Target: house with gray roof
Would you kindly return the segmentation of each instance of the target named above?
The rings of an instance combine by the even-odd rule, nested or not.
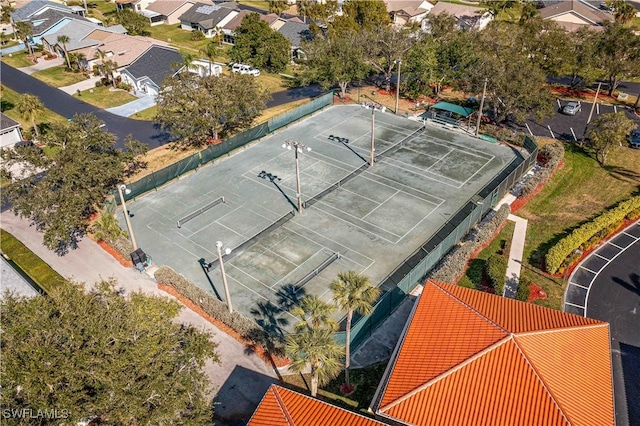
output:
[[[277,31],[290,41],[291,45],[291,56],[292,60],[304,57],[304,53],[301,49],[301,45],[303,41],[309,41],[313,38],[313,34],[309,29],[309,24],[298,22],[295,20],[289,20],[284,23]]]
[[[211,4],[201,3],[197,3],[179,17],[181,28],[185,30],[194,31],[198,30],[203,32],[207,38],[211,38],[216,35],[217,29],[222,29],[226,24],[232,20],[239,14],[236,3],[230,2],[229,3]]]
[[[99,45],[101,41],[98,39],[88,37],[92,34],[97,31],[104,33],[126,34],[126,29],[120,25],[116,25],[111,27],[103,27],[88,21],[73,20],[56,31],[52,30],[47,32],[41,39],[44,50],[64,56],[64,47],[58,41],[58,36],[65,35],[70,39],[66,44],[67,52],[71,53],[89,47]]]
[[[11,18],[14,24],[18,22],[30,21],[34,18],[49,10],[55,10],[66,13],[72,13],[73,11],[71,8],[60,3],[53,2],[51,1],[37,0],[28,2],[22,7],[17,9],[12,13]]]
[[[122,69],[120,73],[123,82],[132,85],[135,90],[153,96],[157,95],[160,87],[166,78],[173,76],[184,66],[184,60],[178,50],[172,48],[160,46],[152,46],[128,66]]]
[[[571,31],[576,31],[581,28],[585,27],[591,30],[599,31],[603,30],[602,24],[615,20],[613,15],[602,10],[595,8],[590,4],[575,0],[567,0],[555,4],[549,5],[539,10],[539,14],[545,20],[552,20],[566,30]]]
[[[88,20],[80,16],[68,12],[64,12],[57,9],[47,9],[23,22],[30,22],[33,28],[33,36],[31,42],[32,45],[42,45],[42,39],[45,35],[58,32],[67,25],[72,22],[91,22]]]
[[[172,25],[180,23],[179,17],[189,10],[197,2],[194,0],[157,0],[147,6],[145,17],[151,13],[156,14],[156,17],[150,17],[150,21],[151,25],[165,24]]]
[[[23,139],[20,128],[20,124],[16,121],[2,113],[0,113],[0,148],[6,148],[11,147]]]

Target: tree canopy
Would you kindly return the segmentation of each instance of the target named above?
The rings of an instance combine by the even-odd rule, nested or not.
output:
[[[230,58],[235,62],[248,63],[258,68],[264,68],[273,72],[282,72],[291,59],[290,54],[291,44],[288,39],[281,34],[271,29],[267,23],[256,13],[251,13],[244,17],[241,23],[235,30],[235,43],[229,51]]]
[[[596,158],[602,166],[606,165],[608,154],[614,149],[626,143],[628,135],[635,126],[634,121],[626,117],[624,112],[602,114],[590,124],[589,133],[590,145],[595,152]]]
[[[122,25],[127,31],[129,35],[148,35],[149,33],[150,23],[148,18],[129,9],[119,10],[116,17],[118,23]]]
[[[211,410],[208,395],[208,378],[202,370],[207,359],[220,362],[208,334],[175,321],[181,306],[172,300],[135,293],[126,298],[116,291],[113,282],[100,282],[92,292],[87,292],[78,284],[68,283],[54,290],[47,297],[20,298],[9,295],[0,301],[2,337],[0,345],[3,359],[1,365],[3,406],[39,410],[55,408],[62,419],[49,419],[39,424],[74,424],[95,416],[101,424],[205,424],[211,421]]]
[[[27,147],[19,149],[2,149],[3,172],[16,179],[2,192],[15,213],[30,220],[43,234],[44,245],[63,254],[69,247],[74,248],[87,229],[91,215],[99,209],[110,192],[126,177],[128,168],[136,161],[135,156],[146,153],[146,148],[136,141],[130,140],[124,151],[115,148],[116,136],[101,129],[103,123],[91,114],[75,115],[71,122],[53,123],[43,139],[47,146],[53,148],[50,155],[43,155],[42,151]]]
[[[636,35],[631,28],[626,27],[619,23],[606,23],[604,31],[599,36],[597,40],[597,56],[600,63],[600,67],[604,73],[609,84],[608,93],[610,97],[613,92],[624,78],[640,75],[640,36]]]
[[[165,80],[158,97],[158,111],[156,119],[166,131],[180,139],[177,143],[186,146],[201,146],[231,132],[250,126],[254,119],[260,115],[265,108],[268,94],[259,87],[253,76],[237,74],[201,77],[192,73],[184,73]]]

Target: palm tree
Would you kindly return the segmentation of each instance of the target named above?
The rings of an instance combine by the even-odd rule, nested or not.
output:
[[[354,312],[364,315],[370,314],[373,308],[373,305],[380,295],[380,289],[371,285],[369,278],[365,275],[359,274],[354,271],[346,271],[338,274],[338,278],[331,282],[330,287],[333,293],[333,298],[337,306],[342,310],[347,310],[346,323],[346,343],[345,347],[346,351],[345,364],[345,383],[348,389],[350,385],[349,380],[350,354],[350,342],[351,324]]]
[[[341,358],[343,353],[343,349],[335,340],[333,331],[329,329],[315,329],[307,328],[299,330],[292,334],[288,335],[285,347],[288,355],[292,361],[289,368],[294,372],[301,373],[310,367],[311,381],[311,385],[310,389],[312,398],[317,395],[318,385],[325,385],[332,379],[339,375],[341,368]]]
[[[312,6],[311,1],[309,0],[297,0],[296,4],[297,8],[297,12],[298,16],[302,16],[304,20],[305,24],[306,22],[307,16],[309,16],[309,12]]]
[[[108,60],[103,63],[103,67],[104,75],[106,76],[107,80],[111,82],[112,86],[115,87],[115,79],[113,75],[113,72],[118,69],[118,64],[112,60]]]
[[[61,35],[57,37],[57,41],[58,43],[62,43],[64,53],[68,68],[71,69],[71,64],[70,62],[66,44],[70,41],[69,37],[65,35]]]
[[[272,13],[279,15],[285,10],[288,8],[288,4],[286,0],[269,0],[269,12]]]
[[[21,34],[22,38],[28,49],[30,55],[33,56],[33,49],[29,38],[33,36],[33,29],[32,25],[28,22],[23,21],[16,24],[16,31]]]
[[[615,22],[618,22],[624,24],[631,21],[636,15],[636,11],[634,7],[629,3],[623,0],[615,0],[612,6],[614,13]]]
[[[32,123],[36,137],[40,136],[38,128],[36,122],[36,117],[45,110],[43,105],[37,96],[29,94],[24,94],[21,98],[17,105],[17,110],[21,115],[24,119],[28,120]]]
[[[295,330],[301,331],[305,329],[319,330],[320,329],[326,329],[332,332],[338,330],[338,324],[336,320],[331,318],[336,309],[334,305],[323,301],[317,296],[306,295],[302,298],[299,304],[295,306],[291,309],[290,313],[298,318],[299,322],[294,326]]]
[[[215,58],[217,54],[217,50],[218,48],[215,41],[212,41],[207,44],[205,48],[202,52],[207,58],[209,61],[209,75],[213,74],[212,73],[212,63]]]
[[[107,203],[105,208],[99,211],[99,218],[92,224],[91,229],[97,239],[112,243],[116,241],[120,237],[127,237],[127,232],[121,229],[114,214],[115,207],[115,203]]]

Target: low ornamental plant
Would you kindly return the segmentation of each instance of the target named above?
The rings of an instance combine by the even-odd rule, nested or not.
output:
[[[503,256],[498,254],[494,254],[487,259],[486,273],[490,283],[496,295],[502,295],[504,291],[505,282],[507,266],[507,259]]]
[[[570,257],[579,250],[584,251],[589,250],[594,247],[597,243],[623,224],[630,214],[640,211],[640,196],[635,196],[621,203],[614,208],[604,212],[592,220],[575,229],[567,236],[550,248],[545,257],[546,271],[553,274],[568,266],[573,259]]]
[[[564,157],[564,145],[560,142],[555,142],[544,145],[540,150],[538,156],[538,163],[540,164],[541,168],[526,181],[522,187],[518,197],[525,198],[534,192],[539,185],[545,182],[550,178],[554,171],[562,161]]]

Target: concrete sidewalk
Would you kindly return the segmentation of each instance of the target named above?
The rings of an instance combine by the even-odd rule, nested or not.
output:
[[[140,111],[144,110],[156,105],[155,96],[144,95],[135,100],[128,103],[120,106],[107,109],[105,110],[113,114],[125,117],[129,117],[135,114]]]
[[[217,351],[221,360],[220,364],[207,363],[205,370],[209,377],[216,405],[214,410],[217,418],[216,424],[221,426],[230,425],[238,421],[246,421],[256,408],[269,385],[276,382],[276,375],[272,368],[256,355],[247,353],[246,347],[229,336],[188,308],[183,308],[178,320],[212,334],[212,341],[218,344]],[[42,236],[33,226],[6,210],[1,217],[1,226],[21,241],[37,255],[63,276],[83,283],[88,289],[96,282],[104,279],[115,278],[118,287],[128,294],[137,290],[152,295],[171,297],[158,289],[154,279],[131,268],[123,267],[96,243],[88,238],[84,238],[76,249],[63,256],[59,256],[42,245]]]
[[[520,276],[523,259],[523,255],[528,222],[526,219],[510,214],[507,219],[516,223],[512,239],[508,262],[506,276],[506,281],[503,296],[510,298],[515,298]]]
[[[77,94],[78,90],[83,91],[92,89],[96,87],[95,85],[97,81],[101,80],[101,76],[93,76],[88,79],[82,81],[71,85],[58,88],[68,94],[72,95]]]

